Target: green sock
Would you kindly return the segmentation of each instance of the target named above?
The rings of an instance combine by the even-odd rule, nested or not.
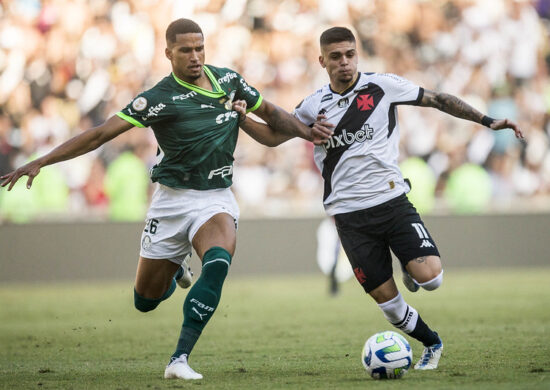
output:
[[[182,277],[184,273],[183,267],[179,267],[174,276],[175,281],[176,280]]]
[[[184,302],[183,309],[184,319],[175,353],[171,356],[176,358],[183,354],[189,355],[204,328],[212,316],[217,307],[221,296],[222,286],[227,275],[231,260],[231,255],[224,249],[220,247],[211,247],[204,255],[202,260],[203,264],[201,275],[190,290]]]
[[[153,310],[164,300],[168,299],[173,293],[176,288],[176,283],[173,278],[171,284],[168,289],[163,295],[163,296],[157,299],[146,298],[138,294],[134,287],[134,302],[136,309],[142,312],[147,312]]]

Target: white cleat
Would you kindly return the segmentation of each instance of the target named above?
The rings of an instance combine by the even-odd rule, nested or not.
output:
[[[177,284],[182,288],[185,289],[191,286],[193,278],[193,273],[188,263],[190,256],[184,259],[181,265],[182,270],[183,272],[181,277],[176,279]]]
[[[436,369],[442,353],[443,348],[443,344],[441,341],[439,344],[435,344],[429,347],[425,347],[421,357],[419,361],[415,364],[414,368],[418,370],[429,370]]]
[[[177,358],[172,358],[172,360],[166,367],[164,375],[164,379],[179,379],[192,380],[201,379],[204,377],[202,375],[194,371],[189,365],[187,361],[187,355],[183,354]]]

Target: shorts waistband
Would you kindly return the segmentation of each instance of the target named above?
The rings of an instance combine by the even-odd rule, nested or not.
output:
[[[367,213],[376,212],[394,204],[394,203],[398,203],[404,201],[408,199],[406,193],[402,193],[402,194],[396,197],[386,201],[378,205],[363,209],[356,210],[344,213],[340,213],[335,215],[348,215],[353,213],[362,212]]]

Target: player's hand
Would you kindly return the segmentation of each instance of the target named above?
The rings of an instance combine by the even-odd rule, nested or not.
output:
[[[334,125],[326,121],[326,116],[322,114],[317,116],[316,121],[313,125],[311,132],[312,138],[312,142],[316,145],[322,145],[333,135],[333,131]]]
[[[0,186],[3,187],[9,185],[7,190],[10,191],[18,180],[23,176],[28,176],[27,184],[26,185],[29,190],[35,177],[39,174],[41,166],[39,160],[35,160],[26,164],[12,172],[7,174],[0,177]]]
[[[246,111],[247,105],[246,101],[242,100],[237,100],[233,102],[232,106],[233,110],[237,112],[239,115],[239,122],[245,121],[247,112]]]
[[[517,124],[513,122],[508,119],[498,119],[493,122],[490,126],[491,129],[496,130],[508,129],[508,128],[512,129],[515,133],[516,138],[521,139],[525,138],[521,130]]]

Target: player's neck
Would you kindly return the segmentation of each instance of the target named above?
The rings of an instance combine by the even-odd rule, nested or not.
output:
[[[356,73],[350,82],[344,83],[339,82],[336,80],[331,80],[330,85],[331,89],[335,92],[339,94],[341,94],[345,91],[357,81],[358,73]]]
[[[195,79],[191,79],[187,77],[183,77],[179,75],[174,71],[174,73],[178,79],[179,79],[189,84],[191,84],[207,90],[212,91],[214,90],[212,84],[207,76],[203,70],[202,73],[200,77]]]

